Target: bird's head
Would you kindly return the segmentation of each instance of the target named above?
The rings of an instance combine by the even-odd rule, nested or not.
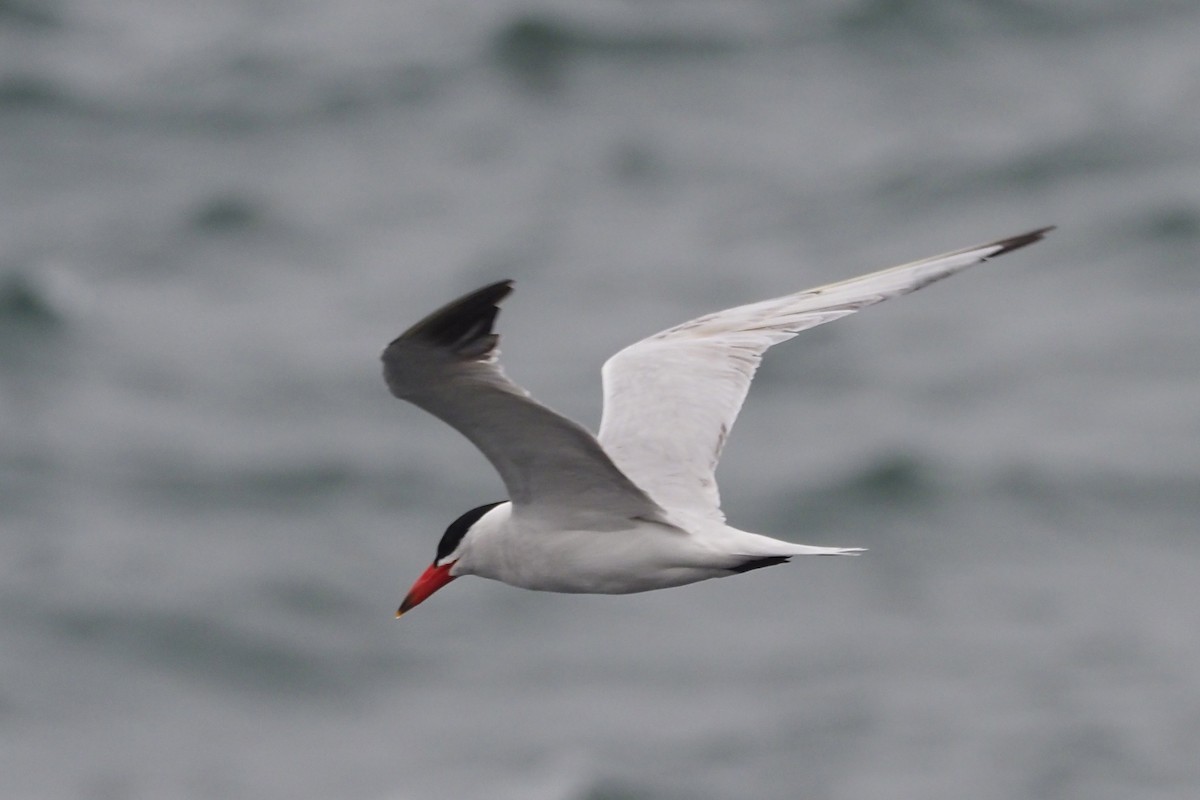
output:
[[[470,545],[470,534],[474,525],[489,511],[501,503],[495,502],[472,509],[465,513],[449,525],[439,542],[434,561],[413,584],[396,613],[397,619],[457,577],[454,568],[462,557],[464,552]]]

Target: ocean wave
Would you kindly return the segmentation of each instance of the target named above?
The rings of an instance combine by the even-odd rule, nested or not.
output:
[[[833,30],[851,36],[917,37],[927,41],[949,45],[973,34],[988,34],[1006,33],[1023,35],[1069,30],[1069,17],[1060,10],[1017,0],[993,0],[989,2],[947,2],[943,0],[864,0],[856,3],[845,4],[835,11]]]
[[[178,462],[154,469],[148,464],[141,465],[137,473],[128,479],[146,500],[179,508],[207,508],[217,503],[223,508],[269,508],[318,504],[331,497],[339,496],[363,484],[357,471],[342,463],[313,461],[299,464],[283,463],[258,467],[225,467],[205,470]]]
[[[911,453],[899,453],[881,457],[863,466],[855,472],[845,476],[832,487],[827,487],[826,492],[838,495],[845,500],[858,500],[881,501],[891,504],[909,502],[926,497],[936,490],[935,471],[931,463]]]
[[[343,117],[379,108],[422,105],[436,98],[453,75],[437,66],[411,62],[359,65],[332,66],[306,62],[286,63],[277,57],[220,51],[201,54],[191,63],[147,64],[119,84],[90,81],[86,76],[52,69],[40,74],[23,68],[0,70],[0,115],[44,113],[98,120],[114,124],[189,130],[243,131]]]
[[[1184,200],[1173,202],[1164,202],[1156,207],[1140,211],[1130,225],[1130,233],[1141,240],[1166,242],[1193,243],[1200,238],[1200,206]],[[1194,266],[1194,262],[1189,261],[1189,266]]]
[[[1142,508],[1156,512],[1192,516],[1200,515],[1200,493],[1196,492],[1197,476],[1193,474],[1163,475],[1128,475],[1123,473],[1118,465],[1101,466],[1090,471],[1056,469],[1046,466],[1014,466],[998,471],[992,478],[991,487],[1008,497],[1033,507],[1042,507],[1049,510],[1088,509],[1093,510]]]
[[[33,2],[29,0],[0,0],[0,26],[12,28],[39,31],[60,28],[63,24],[63,19],[60,13],[52,4]]]
[[[224,193],[211,196],[197,205],[188,217],[185,225],[189,230],[206,234],[227,234],[245,232],[262,227],[267,222],[266,203],[242,194]]]
[[[1191,530],[1191,520],[1200,513],[1200,495],[1196,494],[1197,476],[1189,473],[1156,476],[1123,470],[1119,464],[1094,465],[1088,470],[1076,465],[998,463],[992,466],[962,469],[948,461],[909,451],[878,455],[820,485],[778,499],[772,514],[783,522],[803,519],[809,528],[834,530],[844,528],[848,521],[900,514],[923,517],[963,503],[980,508],[1008,507],[1052,522],[1070,517],[1063,529],[1080,529],[1082,519],[1120,518],[1132,509],[1140,509],[1148,523],[1153,519],[1161,536]]]
[[[612,7],[601,13],[558,2],[533,11],[521,5],[503,8],[456,27],[432,17],[414,17],[418,29],[403,35],[421,47],[385,47],[369,21],[352,19],[353,10],[330,11],[330,23],[346,40],[316,35],[279,39],[252,16],[226,23],[203,17],[192,47],[167,49],[149,42],[150,30],[132,27],[118,35],[18,0],[0,0],[0,23],[58,29],[63,35],[25,34],[26,46],[36,36],[47,40],[36,45],[47,54],[44,72],[29,72],[28,58],[0,65],[0,109],[36,109],[104,116],[127,123],[242,130],[364,113],[377,108],[422,107],[449,95],[462,79],[495,68],[526,86],[542,90],[558,87],[567,67],[582,58],[600,58],[640,65],[649,60],[697,58],[808,46],[814,43],[868,44],[873,50],[918,41],[923,53],[997,36],[1069,35],[1108,24],[1157,23],[1180,12],[1178,6],[1165,0],[1133,13],[1108,3],[1095,10],[1080,5],[1050,8],[1018,0],[960,3],[937,0],[865,0],[850,4],[828,2],[798,9],[790,5],[754,3]],[[76,62],[82,51],[94,64],[83,71]],[[231,43],[226,24],[233,24],[241,34]]]
[[[45,329],[61,326],[65,314],[56,302],[51,288],[40,283],[24,272],[13,272],[6,274],[0,274],[0,325],[12,325]]]
[[[48,110],[77,108],[82,106],[59,83],[47,77],[24,74],[14,74],[0,78],[0,112],[31,110]]]
[[[490,37],[490,52],[494,63],[526,88],[542,91],[558,90],[570,64],[581,57],[601,57],[639,60],[718,55],[743,48],[748,42],[735,30],[696,30],[685,27],[649,23],[639,18],[602,22],[546,12],[520,14],[503,23]]]
[[[552,59],[572,54],[603,54],[647,57],[685,55],[705,55],[735,51],[745,46],[749,40],[736,30],[722,32],[689,30],[686,26],[641,25],[639,20],[629,20],[623,23],[603,24],[546,13],[527,13],[518,15],[501,26],[492,36],[492,50],[498,57],[515,61]]]
[[[780,500],[774,515],[781,520],[804,519],[807,527],[837,529],[845,526],[848,516],[872,518],[880,514],[890,515],[902,510],[923,512],[935,508],[948,494],[949,488],[935,462],[912,452],[882,454],[823,484]]]
[[[110,651],[123,659],[146,663],[193,678],[271,694],[322,693],[347,688],[349,677],[343,669],[327,662],[319,654],[299,645],[295,637],[289,639],[241,629],[231,620],[216,620],[188,613],[142,609],[73,609],[41,613],[40,622],[51,627],[56,636],[85,646]]]
[[[908,201],[918,197],[942,202],[959,197],[975,197],[984,191],[998,194],[1023,193],[1046,190],[1085,177],[1090,180],[1132,174],[1143,168],[1174,161],[1185,162],[1192,158],[1189,148],[1166,133],[1140,135],[1138,130],[1098,132],[1086,131],[1054,141],[1035,142],[1019,152],[983,154],[979,152],[940,153],[934,163],[924,160],[899,160],[890,172],[881,175],[879,191],[885,195],[901,197]]]
[[[975,0],[969,3],[950,0],[860,0],[854,3],[839,3],[828,8],[832,31],[851,38],[868,37],[874,41],[882,39],[918,39],[930,45],[953,46],[979,36],[1053,37],[1089,34],[1108,28],[1123,28],[1142,23],[1153,23],[1182,14],[1191,15],[1196,6],[1176,0],[1162,0],[1132,4],[1114,0],[1107,2],[1089,2],[1035,3],[1028,0]]]

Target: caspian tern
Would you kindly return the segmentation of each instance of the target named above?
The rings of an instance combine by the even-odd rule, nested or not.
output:
[[[858,554],[862,549],[795,544],[726,525],[713,472],[765,350],[801,332],[897,295],[909,293],[978,263],[1042,240],[1049,227],[770,300],[708,314],[652,335],[618,352],[603,365],[604,408],[598,436],[541,404],[506,376],[498,363],[498,334],[492,332],[501,301],[512,291],[513,281],[499,281],[466,295],[426,317],[390,343],[382,354],[384,379],[393,394],[437,416],[468,438],[499,472],[510,500],[482,505],[463,514],[448,527],[437,546],[435,559],[413,585],[395,615],[399,617],[459,576],[478,575],[532,590],[577,593],[631,593],[683,585],[787,562],[791,556]]]

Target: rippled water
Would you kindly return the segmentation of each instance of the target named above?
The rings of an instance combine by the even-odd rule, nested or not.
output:
[[[0,0],[0,798],[540,798],[570,800],[693,798],[1194,798],[1200,790],[1200,582],[1200,269],[1200,8],[1187,2],[942,2],[938,0],[459,3],[124,2]],[[550,405],[589,423],[599,418],[599,364],[620,345],[692,315],[1053,223],[1060,229],[1043,243],[911,297],[804,335],[769,356],[729,445],[721,474],[728,513],[737,526],[813,543],[869,546],[865,558],[809,561],[666,592],[615,598],[542,595],[479,580],[460,581],[397,624],[390,615],[451,518],[503,493],[484,461],[448,428],[387,396],[375,360],[383,343],[436,305],[491,279],[518,280],[501,320],[508,371]]]

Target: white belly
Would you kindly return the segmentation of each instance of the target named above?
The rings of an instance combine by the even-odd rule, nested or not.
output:
[[[728,570],[712,565],[714,554],[697,545],[690,535],[652,523],[639,523],[635,528],[611,531],[558,531],[524,529],[514,524],[507,524],[472,543],[471,551],[457,564],[456,574],[473,574],[532,590],[571,593],[622,594],[678,586],[728,574]]]

